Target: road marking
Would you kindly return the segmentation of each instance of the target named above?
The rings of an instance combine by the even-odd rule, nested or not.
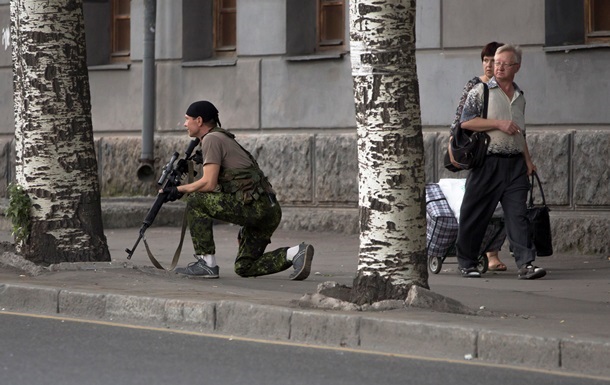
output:
[[[550,369],[535,368],[523,367],[514,365],[475,361],[469,361],[445,358],[428,357],[401,353],[392,353],[368,350],[359,348],[354,348],[308,344],[291,341],[268,340],[257,338],[201,332],[185,330],[179,330],[159,327],[140,325],[134,325],[110,321],[105,321],[54,315],[14,312],[1,310],[0,314],[63,321],[126,328],[140,330],[152,331],[224,339],[230,341],[239,341],[266,344],[307,348],[373,355],[385,357],[402,358],[416,360],[467,365],[480,366],[492,368],[499,368],[553,375],[570,378],[577,378],[606,381],[610,380],[610,377],[599,376],[577,373],[557,371]]]

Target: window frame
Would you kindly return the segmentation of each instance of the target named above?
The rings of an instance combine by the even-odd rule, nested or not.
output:
[[[215,57],[236,56],[237,36],[237,0],[233,7],[225,7],[223,3],[227,0],[214,0],[213,35]],[[226,16],[231,17],[232,14],[235,20],[233,22],[235,28],[233,35],[235,40],[234,44],[226,44],[225,37],[223,34],[224,27],[223,22]]]
[[[111,0],[111,19],[110,56],[109,61],[112,63],[130,61],[131,49],[131,5],[129,0]],[[129,26],[128,36],[126,37],[126,41],[129,42],[129,46],[127,50],[119,50],[118,46],[120,41],[124,41],[125,36],[119,36],[118,26],[119,22],[127,23]],[[119,13],[119,1],[127,1],[129,4],[129,14]],[[123,33],[127,33],[124,30]]]
[[[317,17],[316,22],[316,51],[340,50],[344,50],[346,43],[345,31],[346,15],[346,0],[318,0],[316,12]],[[337,39],[330,39],[325,36],[325,32],[328,31],[327,24],[329,20],[328,16],[332,7],[339,7],[340,11],[337,15],[340,15],[340,20],[330,20],[339,25],[332,29],[341,30],[341,36]]]
[[[584,22],[585,32],[585,44],[600,43],[610,43],[610,25],[608,29],[596,29],[594,23],[596,18],[595,15],[599,12],[605,11],[610,20],[610,2],[607,1],[603,2],[599,2],[599,0],[584,0],[584,12],[585,18]]]

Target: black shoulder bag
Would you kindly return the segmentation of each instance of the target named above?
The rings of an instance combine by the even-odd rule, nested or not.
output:
[[[489,134],[482,132],[475,132],[462,128],[459,122],[455,129],[455,133],[452,137],[444,158],[444,167],[451,171],[455,172],[472,169],[482,166],[485,160],[490,140]],[[484,100],[482,118],[486,119],[487,115],[489,95],[489,90],[487,84],[483,82],[484,92]],[[459,166],[458,168],[451,162],[449,153],[450,151]]]

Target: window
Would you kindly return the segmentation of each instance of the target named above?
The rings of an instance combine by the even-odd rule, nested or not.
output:
[[[345,25],[345,0],[318,0],[318,16],[317,29],[318,40],[317,45],[319,50],[342,48],[344,43]]]
[[[585,0],[584,4],[585,6],[585,13],[586,43],[610,42],[610,1],[606,0]]]
[[[560,52],[566,49],[585,49],[591,47],[607,47],[610,43],[610,0],[545,0],[545,51],[550,52],[556,51]]]
[[[214,44],[214,48],[217,56],[233,55],[236,50],[236,0],[215,0],[214,35],[215,35]]]
[[[83,0],[83,7],[85,31],[87,50],[87,66],[107,66],[109,65],[122,67],[129,66],[130,54],[130,31],[131,27],[130,8],[130,0]]]
[[[230,63],[235,63],[237,32],[236,28],[237,0],[182,0],[182,58],[185,65],[201,65],[201,62]]]
[[[115,62],[128,61],[130,54],[130,0],[112,0],[112,19],[111,23],[112,27],[111,40],[111,61]]]
[[[286,51],[289,56],[297,57],[314,55],[318,52],[323,52],[322,56],[332,56],[336,54],[342,55],[346,49],[346,0],[286,0]]]

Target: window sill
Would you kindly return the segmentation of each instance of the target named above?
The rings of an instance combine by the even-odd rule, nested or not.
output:
[[[610,43],[593,43],[591,44],[583,44],[573,45],[559,46],[555,46],[543,47],[543,51],[548,53],[559,52],[563,52],[567,53],[574,50],[582,50],[593,49],[606,48],[610,48]]]
[[[88,66],[88,70],[91,71],[99,71],[120,70],[129,70],[131,65],[131,63],[112,63],[114,64],[110,64],[98,65]]]
[[[301,62],[308,61],[331,60],[341,59],[346,53],[344,52],[327,52],[325,53],[319,53],[307,55],[291,56],[286,56],[283,58],[287,61]]]
[[[182,63],[182,67],[218,67],[231,66],[235,66],[237,62],[237,58],[216,58],[214,59],[198,61],[190,61]]]

